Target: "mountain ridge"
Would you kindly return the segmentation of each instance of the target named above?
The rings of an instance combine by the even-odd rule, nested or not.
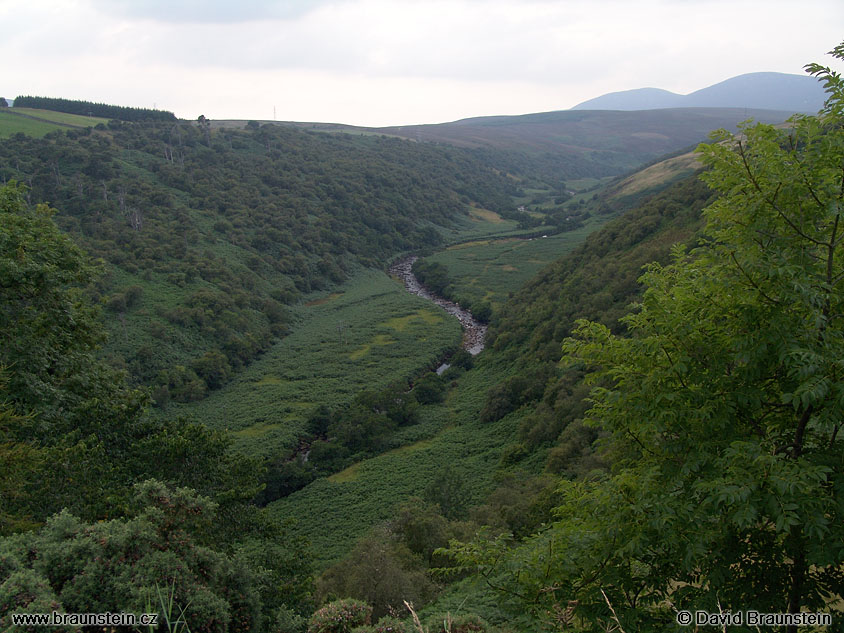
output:
[[[655,109],[698,107],[759,108],[782,110],[804,113],[815,113],[822,107],[825,97],[824,89],[817,80],[809,76],[772,72],[754,72],[736,76],[685,95],[650,87],[608,93],[575,105],[571,110],[616,110],[633,111]]]

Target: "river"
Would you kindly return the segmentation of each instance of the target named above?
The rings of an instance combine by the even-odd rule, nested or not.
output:
[[[470,311],[453,302],[447,300],[434,294],[421,284],[412,272],[412,265],[419,258],[415,256],[410,256],[399,259],[390,266],[389,273],[401,279],[407,291],[431,301],[444,309],[459,320],[463,328],[463,338],[462,347],[472,355],[476,355],[483,350],[487,326],[477,321],[472,315]],[[438,373],[442,373],[443,367],[448,368],[446,365],[438,369]]]

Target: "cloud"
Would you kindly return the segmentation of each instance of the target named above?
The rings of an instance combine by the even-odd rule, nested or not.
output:
[[[121,17],[145,19],[163,23],[229,24],[259,20],[292,19],[298,18],[323,5],[343,0],[168,0],[92,0],[93,5],[102,12]]]
[[[799,73],[807,61],[824,61],[825,53],[839,42],[844,6],[839,0],[806,0],[801,12],[787,11],[787,0],[769,0],[773,10],[761,10],[756,0],[337,0],[244,1],[198,0],[0,0],[0,56],[5,60],[2,92],[88,99],[128,105],[165,107],[193,119],[198,115],[267,118],[277,104],[279,118],[378,123],[443,120],[479,114],[528,112],[564,108],[607,92],[650,86],[684,94],[742,73],[763,70]],[[256,113],[250,104],[262,104]]]

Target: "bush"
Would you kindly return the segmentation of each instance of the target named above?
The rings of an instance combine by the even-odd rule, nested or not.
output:
[[[382,617],[373,628],[374,633],[407,633],[407,626],[400,620],[393,617]]]
[[[444,382],[441,377],[434,373],[430,372],[417,382],[413,389],[413,393],[417,401],[422,404],[430,404],[442,402],[445,397],[446,387]]]
[[[474,366],[474,357],[467,351],[463,349],[460,349],[451,357],[449,362],[452,367],[457,367],[469,370]]]
[[[317,581],[318,594],[324,598],[340,595],[351,596],[372,605],[371,615],[379,619],[389,615],[406,600],[416,604],[425,604],[435,595],[436,587],[427,575],[424,563],[403,544],[396,542],[389,533],[382,529],[378,529],[357,543],[348,557],[326,570]]]
[[[345,599],[332,602],[318,610],[313,614],[308,625],[307,633],[351,633],[353,628],[370,624],[372,608],[364,602],[352,599]]]
[[[426,629],[431,633],[485,633],[489,628],[489,626],[484,620],[475,614],[470,614],[454,617],[454,618],[447,614],[446,615],[428,619]]]

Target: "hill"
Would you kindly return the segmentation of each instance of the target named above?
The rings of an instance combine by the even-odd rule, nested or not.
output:
[[[380,128],[376,131],[422,142],[446,144],[474,149],[477,154],[498,162],[509,171],[538,175],[547,179],[568,179],[584,177],[614,176],[664,155],[698,143],[706,139],[710,131],[720,128],[735,129],[736,124],[750,118],[763,122],[775,123],[785,120],[792,112],[755,109],[706,107],[623,112],[619,111],[562,111],[522,115],[471,118],[450,123]]]
[[[444,233],[470,227],[469,208],[504,210],[512,204],[513,183],[464,151],[371,136],[317,134],[283,127],[213,131],[193,123],[114,123],[51,133],[40,139],[15,135],[0,146],[1,179],[26,183],[30,203],[49,202],[59,210],[55,221],[92,255],[107,261],[106,276],[91,293],[107,307],[110,342],[107,351],[115,364],[129,370],[134,382],[154,388],[158,404],[201,399],[209,390],[218,389],[288,331],[296,318],[289,308],[307,295],[343,281],[363,267],[383,267],[395,253],[441,244]]]
[[[655,88],[645,88],[609,93],[578,104],[571,110],[619,110],[628,111],[673,108],[730,108],[771,109],[796,113],[814,113],[822,108],[826,94],[817,80],[809,76],[769,72],[758,72],[740,75],[685,95]]]

